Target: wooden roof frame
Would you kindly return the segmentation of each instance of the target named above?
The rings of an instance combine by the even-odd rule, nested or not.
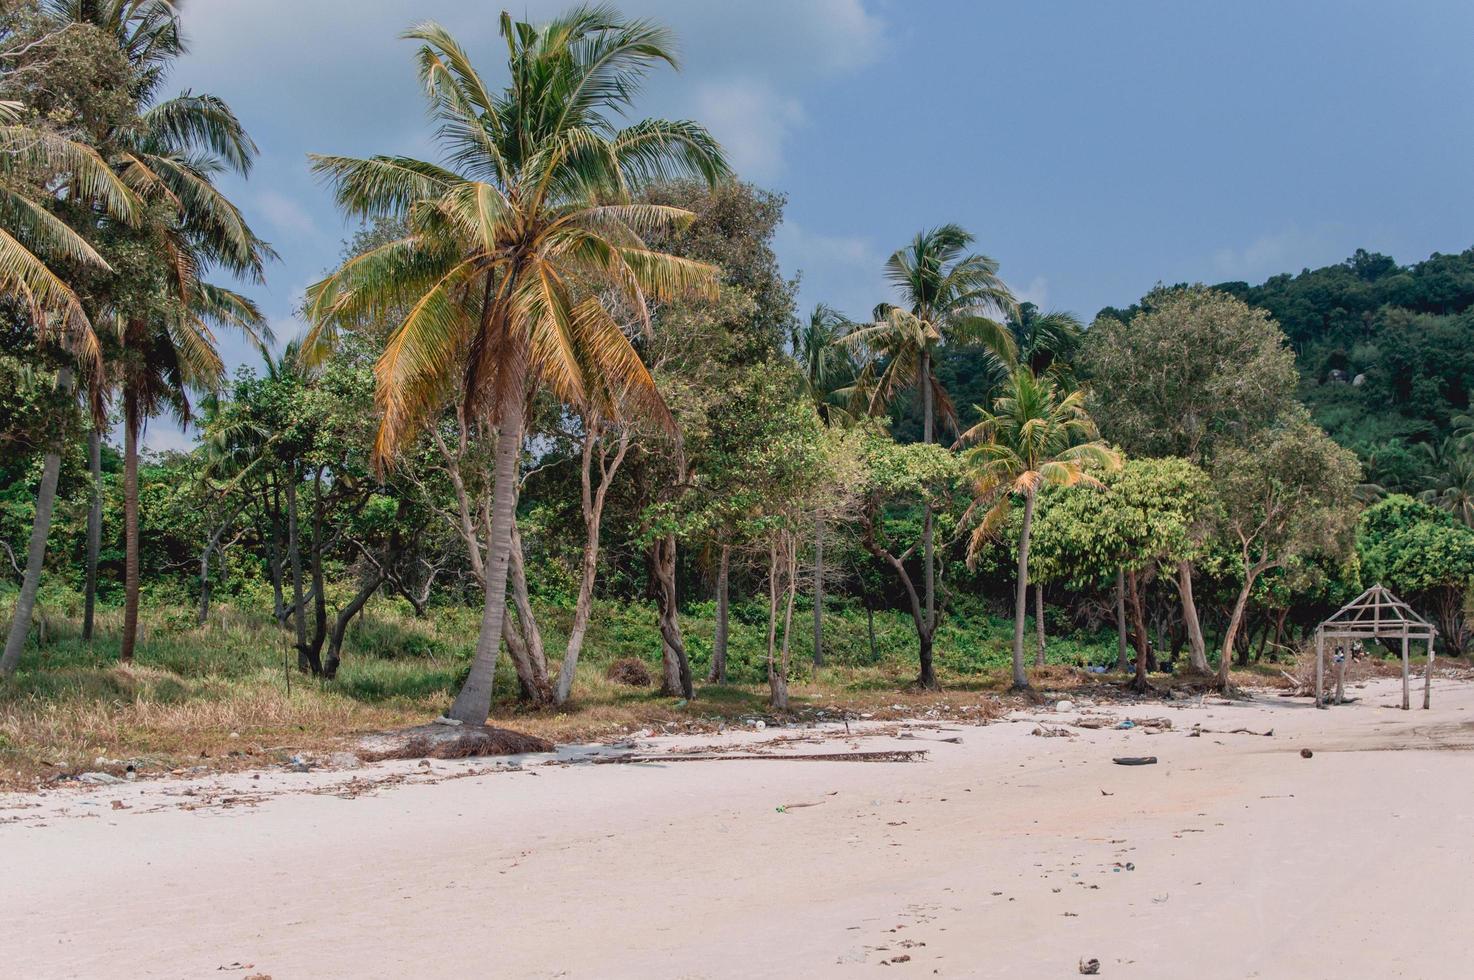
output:
[[[1410,709],[1409,645],[1412,640],[1425,642],[1427,658],[1424,681],[1424,710],[1431,707],[1431,676],[1434,656],[1433,642],[1438,634],[1437,628],[1379,583],[1369,588],[1320,624],[1315,631],[1316,653],[1316,707],[1326,707],[1323,696],[1324,648],[1326,640],[1401,639],[1403,672],[1402,710]],[[1338,663],[1335,703],[1344,703],[1344,661]]]

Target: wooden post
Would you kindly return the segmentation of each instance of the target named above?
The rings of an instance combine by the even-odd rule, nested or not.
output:
[[[1405,629],[1402,636],[1402,679],[1403,683],[1402,710],[1410,710],[1409,662],[1409,639]]]
[[[1431,679],[1434,655],[1433,646],[1433,640],[1430,634],[1427,640],[1427,658],[1425,670],[1425,680],[1423,706],[1423,710],[1429,710],[1431,706]]]
[[[1324,636],[1321,631],[1317,629],[1316,638],[1315,690],[1315,704],[1317,708],[1323,707],[1322,700],[1322,682],[1323,670]]]
[[[1347,653],[1349,646],[1349,642],[1345,645],[1338,644],[1334,649],[1339,653],[1341,658],[1336,665],[1336,681],[1335,702],[1338,706],[1344,704],[1345,699],[1344,690],[1344,679],[1346,667]]]

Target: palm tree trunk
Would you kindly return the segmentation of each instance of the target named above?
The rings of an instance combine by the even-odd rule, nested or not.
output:
[[[824,548],[824,532],[822,512],[816,509],[814,516],[815,526],[813,574],[813,664],[816,669],[825,665],[823,646]]]
[[[1190,667],[1193,672],[1204,675],[1209,673],[1210,669],[1206,656],[1206,644],[1195,602],[1193,590],[1193,571],[1191,563],[1185,559],[1178,563],[1178,585],[1183,607],[1183,614],[1188,633]]]
[[[287,473],[286,491],[288,534],[287,545],[292,577],[293,599],[292,613],[295,628],[299,670],[308,673],[311,669],[307,642],[304,593],[304,572],[299,539],[299,518],[297,498],[297,475],[294,469]]]
[[[139,588],[138,470],[139,442],[142,421],[140,417],[136,394],[131,387],[125,387],[125,427],[124,490],[125,543],[125,592],[124,619],[120,650],[120,661],[131,664],[135,652],[139,611]]]
[[[524,400],[518,392],[505,399],[495,450],[491,525],[484,593],[485,599],[479,637],[468,676],[447,714],[451,718],[473,725],[483,725],[490,713],[496,663],[505,619],[508,577],[524,413]]]
[[[88,513],[84,594],[84,612],[82,630],[82,641],[91,643],[94,631],[98,565],[100,553],[102,513],[101,456],[102,435],[99,428],[95,424],[89,433],[88,444],[91,493]]]
[[[1025,494],[1024,511],[1020,539],[1016,590],[1015,623],[1012,661],[1013,689],[1020,690],[1030,687],[1024,667],[1024,637],[1027,602],[1029,545],[1035,498],[1033,493]]]
[[[1044,613],[1044,601],[1042,585],[1036,583],[1034,587],[1035,603],[1035,617],[1037,640],[1036,667],[1042,667],[1046,666],[1046,651]]]
[[[729,618],[729,582],[730,544],[722,543],[720,550],[717,589],[716,621],[712,663],[708,677],[709,683],[726,683],[726,662],[728,642]]]
[[[1123,567],[1118,567],[1116,574],[1116,618],[1118,638],[1118,662],[1117,669],[1123,673],[1129,669],[1127,649],[1126,602],[1125,597],[1125,576]]]
[[[22,586],[15,607],[3,653],[0,657],[0,676],[9,677],[16,669],[29,631],[44,562],[45,552],[56,495],[61,461],[59,447],[45,454]],[[71,394],[72,372],[68,366],[58,370],[56,390],[63,395]]]
[[[929,633],[935,633],[935,572],[934,549],[934,518],[932,505],[929,500],[924,508],[923,546],[924,578],[923,590],[926,625]],[[934,439],[934,411],[931,381],[931,353],[926,349],[921,355],[920,382],[923,406],[923,442],[930,445]]]

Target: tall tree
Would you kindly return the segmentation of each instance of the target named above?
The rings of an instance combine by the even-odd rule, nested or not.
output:
[[[1042,486],[1101,485],[1095,473],[1117,469],[1122,463],[1118,453],[1098,439],[1095,425],[1085,407],[1085,393],[1081,388],[1062,393],[1052,378],[1036,376],[1027,366],[1018,366],[991,410],[980,410],[980,422],[963,434],[962,442],[974,444],[963,456],[974,485],[975,506],[985,510],[969,541],[969,557],[972,561],[1010,515],[1015,497],[1023,499],[1023,513],[1018,548],[1013,657],[1013,687],[1019,690],[1030,687],[1024,667],[1024,637],[1027,597],[1030,533],[1038,492]]]
[[[1294,404],[1297,379],[1294,354],[1277,324],[1267,313],[1223,292],[1198,286],[1153,290],[1130,318],[1110,311],[1099,316],[1087,334],[1080,361],[1082,373],[1091,383],[1091,410],[1100,421],[1104,436],[1134,456],[1177,456],[1209,469],[1220,444],[1248,438],[1273,422]],[[1184,557],[1175,571],[1189,637],[1189,657],[1193,671],[1209,672],[1205,643],[1193,596],[1193,563]]]
[[[373,311],[408,308],[378,363],[378,401],[382,414],[375,455],[385,465],[451,400],[463,426],[495,428],[494,478],[483,617],[471,670],[448,714],[457,720],[481,725],[489,714],[495,663],[503,630],[519,462],[527,400],[536,385],[545,385],[567,403],[597,404],[614,418],[627,408],[669,421],[669,413],[648,372],[599,292],[579,285],[591,282],[646,318],[647,301],[715,287],[715,269],[646,248],[640,233],[689,220],[689,211],[633,202],[631,190],[650,180],[676,175],[716,181],[728,173],[720,147],[695,123],[647,120],[619,129],[613,119],[630,108],[644,78],[659,63],[675,64],[669,32],[647,21],[625,22],[608,8],[582,7],[541,26],[501,17],[511,82],[496,94],[447,30],[429,22],[405,35],[421,42],[416,58],[447,165],[400,157],[315,157],[314,169],[333,183],[340,206],[351,216],[405,220],[411,234],[353,259],[308,292],[315,344]],[[623,393],[622,404],[602,404],[613,391]]]
[[[921,401],[923,444],[935,443],[937,420],[955,431],[958,418],[949,396],[937,381],[933,365],[939,349],[948,344],[983,344],[1001,363],[1012,363],[1015,351],[1012,336],[999,319],[1016,312],[1016,300],[998,275],[998,262],[984,255],[966,253],[974,237],[954,223],[920,232],[909,246],[895,251],[885,265],[885,274],[901,301],[897,304],[881,303],[874,311],[875,323],[850,331],[845,341],[871,356],[862,385],[871,392],[869,408],[872,414],[892,404],[900,392],[913,390]],[[922,547],[924,616],[929,633],[936,628],[934,521],[930,503],[925,504]],[[935,677],[921,677],[922,686],[935,687]]]

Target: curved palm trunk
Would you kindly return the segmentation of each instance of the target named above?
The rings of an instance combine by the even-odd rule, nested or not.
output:
[[[1029,688],[1029,684],[1024,665],[1024,637],[1027,606],[1028,572],[1028,561],[1031,529],[1035,500],[1034,493],[1025,494],[1024,511],[1020,539],[1016,591],[1014,637],[1012,659],[1013,687],[1017,690]]]
[[[129,385],[124,392],[125,410],[124,487],[125,551],[125,595],[123,631],[120,648],[120,661],[130,664],[134,658],[137,635],[139,608],[138,446],[142,420],[140,416],[136,393]]]
[[[490,533],[484,591],[485,601],[478,640],[468,675],[447,714],[451,718],[473,725],[483,725],[490,713],[495,670],[506,612],[507,584],[517,489],[517,472],[522,438],[524,402],[519,393],[506,399],[499,426],[494,461],[494,479]]]
[[[730,545],[723,543],[720,549],[719,566],[717,582],[717,600],[715,633],[712,662],[707,682],[722,684],[726,682],[726,668],[729,622],[729,583]]]
[[[98,570],[100,550],[102,517],[101,448],[102,437],[100,431],[95,424],[89,433],[88,445],[91,492],[87,527],[83,625],[81,637],[84,642],[92,642],[94,628]]]
[[[925,617],[928,636],[926,656],[930,657],[930,637],[934,635],[936,623],[935,608],[934,514],[932,505],[929,500],[924,507],[923,552],[924,575],[923,584]],[[934,440],[934,411],[931,381],[931,354],[929,350],[923,352],[921,359],[920,376],[923,406],[923,442],[930,445]]]
[[[5,646],[0,658],[0,676],[10,676],[16,670],[25,641],[28,636],[44,561],[46,547],[58,484],[61,459],[59,446],[56,451],[48,452],[44,458],[22,587],[16,603]],[[70,393],[72,378],[71,368],[64,367],[58,371],[56,389],[64,395]]]
[[[813,578],[813,664],[816,669],[825,666],[823,644],[824,548],[824,532],[822,512],[816,509],[814,517],[815,523]]]
[[[1190,562],[1183,560],[1178,563],[1178,586],[1183,608],[1183,614],[1188,634],[1190,667],[1193,672],[1205,675],[1209,673],[1210,669],[1206,656],[1206,645],[1194,599],[1193,586],[1193,570]]]

